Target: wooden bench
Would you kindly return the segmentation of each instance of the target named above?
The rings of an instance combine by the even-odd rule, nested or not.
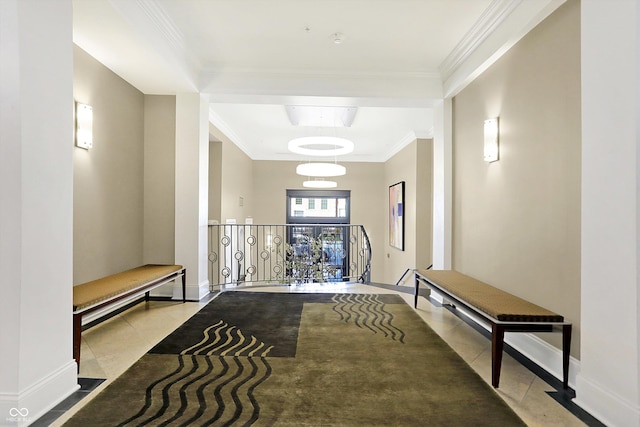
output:
[[[107,307],[128,298],[145,295],[145,300],[149,301],[149,292],[154,289],[182,276],[182,302],[186,302],[186,269],[179,265],[163,265],[149,264],[78,285],[73,287],[73,355],[79,370],[80,358],[82,323],[82,316]]]
[[[499,383],[505,332],[561,332],[563,337],[563,387],[568,389],[568,378],[572,324],[565,322],[562,316],[480,281],[455,271],[449,270],[415,270],[415,284],[414,307],[417,308],[419,283],[423,283],[431,289],[442,295],[446,301],[450,301],[453,305],[462,307],[480,317],[491,325],[492,345],[492,386],[498,389]]]

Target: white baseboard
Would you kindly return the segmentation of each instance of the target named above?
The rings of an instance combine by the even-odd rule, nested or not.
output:
[[[632,427],[640,426],[640,407],[607,389],[603,386],[592,380],[587,378],[583,375],[578,375],[576,397],[573,401],[579,406],[605,424],[609,426]]]
[[[77,382],[77,364],[71,360],[58,369],[42,378],[34,384],[19,393],[0,393],[0,425],[27,426],[35,421],[80,388]]]
[[[559,380],[563,381],[563,369],[562,350],[555,347],[532,333],[511,333],[507,332],[505,335],[505,342]],[[580,373],[580,361],[570,356],[569,367],[569,386],[575,389],[577,375]]]
[[[208,279],[203,281],[199,284],[186,284],[186,299],[189,301],[198,301],[205,297],[205,296],[209,294],[209,283]],[[173,287],[173,294],[172,299],[177,300],[182,300],[182,289],[181,285],[177,285]]]

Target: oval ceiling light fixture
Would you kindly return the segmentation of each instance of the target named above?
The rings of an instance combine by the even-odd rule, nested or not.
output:
[[[296,168],[296,173],[303,176],[324,177],[328,177],[341,176],[346,174],[346,169],[344,166],[334,163],[305,163],[299,164]]]
[[[315,179],[313,180],[304,181],[302,186],[309,188],[333,188],[337,187],[337,183],[334,181],[330,181],[322,179]]]
[[[350,153],[354,150],[354,146],[353,142],[344,138],[324,136],[299,137],[289,141],[288,146],[289,151],[299,154],[311,156],[336,156]]]

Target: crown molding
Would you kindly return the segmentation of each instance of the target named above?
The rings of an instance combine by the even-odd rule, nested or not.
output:
[[[520,4],[524,0],[494,0],[483,13],[478,20],[440,65],[440,71],[443,81],[449,78],[476,50],[505,20]]]
[[[156,51],[169,54],[173,65],[183,70],[193,82],[197,83],[197,77],[202,67],[199,60],[187,47],[185,36],[157,0],[108,0],[115,10],[134,28],[140,32]]]
[[[486,23],[480,28],[485,28],[484,32],[480,31],[474,42],[466,42],[467,49],[457,49],[458,57],[451,59],[441,66],[443,81],[443,89],[444,97],[453,97],[461,90],[494,63],[530,31],[563,4],[567,0],[538,0],[534,1],[512,0],[494,0],[491,7],[487,8],[487,15],[492,19],[485,18],[478,21]]]
[[[381,160],[383,162],[388,160],[414,141],[418,139],[416,132],[411,131],[394,144],[391,148]]]
[[[160,32],[169,45],[175,50],[181,52],[187,52],[184,34],[181,31],[169,17],[165,10],[154,0],[136,0],[140,8]]]
[[[241,137],[230,127],[226,123],[218,114],[214,112],[210,106],[209,111],[209,120],[212,125],[216,128],[234,144],[248,156],[249,158],[254,159],[254,157],[247,145]]]
[[[387,161],[407,146],[418,139],[432,139],[434,136],[434,130],[432,126],[429,130],[421,131],[411,131],[402,138],[395,143],[392,147],[379,161],[385,162]]]

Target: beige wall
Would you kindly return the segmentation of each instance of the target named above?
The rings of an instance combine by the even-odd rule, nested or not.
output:
[[[143,263],[158,263],[173,264],[175,260],[175,164],[176,101],[175,96],[144,95],[144,240]]]
[[[222,176],[222,142],[215,140],[210,140],[209,149],[209,203],[208,216],[209,220],[221,221],[221,206],[222,190],[221,186]]]
[[[374,250],[372,262],[372,281],[382,282],[384,275],[384,262],[383,253],[380,249],[387,241],[385,224],[386,224],[387,195],[384,180],[384,163],[351,163],[342,163],[347,169],[347,175],[335,179],[338,183],[337,190],[351,190],[351,223],[364,226]],[[286,189],[301,189],[304,178],[296,174],[295,170],[298,162],[288,161],[254,161],[254,203],[255,209],[254,222],[260,224],[282,224],[286,222]]]
[[[383,283],[394,284],[401,278],[406,269],[418,267],[425,268],[431,263],[431,208],[432,190],[431,186],[432,166],[432,141],[419,139],[413,142],[396,154],[385,163],[385,184],[382,190],[387,201],[385,209],[388,215],[388,187],[401,181],[405,181],[405,201],[404,212],[405,216],[404,251],[391,246],[389,242],[389,230],[386,223],[384,249],[384,276]],[[412,278],[411,274],[407,275],[404,283]],[[388,216],[385,219],[388,224]]]
[[[419,139],[417,143],[416,188],[416,207],[417,211],[416,220],[416,260],[414,265],[419,268],[426,268],[433,263],[432,253],[433,241],[432,235],[433,211],[433,139],[423,140]]]
[[[286,189],[302,188],[302,181],[295,171],[297,162],[281,161],[254,161],[253,171],[254,173],[254,180],[253,184],[254,192],[254,203],[257,208],[254,217],[254,222],[258,224],[282,224],[286,223]],[[345,189],[340,186],[339,189]]]
[[[252,206],[254,206],[253,199],[253,161],[249,157],[214,126],[210,125],[210,133],[217,139],[221,141],[220,172],[220,218],[213,218],[210,214],[209,219],[218,219],[223,223],[230,219],[235,219],[237,223],[244,223],[246,218],[253,216]],[[211,182],[211,170],[210,172],[210,184]]]
[[[525,37],[496,63],[453,99],[454,145],[453,268],[562,314],[574,324],[575,338],[572,345],[572,355],[579,356],[580,340],[580,151],[580,13],[578,1],[569,1]],[[500,161],[490,164],[483,161],[483,120],[500,116]],[[559,334],[541,334],[544,340]],[[561,345],[553,338],[555,346]]]
[[[79,48],[74,45],[74,98],[79,102],[92,105],[94,114],[93,125],[94,141],[93,148],[89,150],[74,148],[73,162],[74,166],[74,228],[73,247],[74,285],[139,265],[143,262],[143,179],[144,95]]]
[[[364,226],[369,238],[372,250],[371,271],[371,281],[376,282],[382,282],[384,277],[384,255],[381,249],[388,240],[386,234],[386,226],[388,201],[387,194],[384,190],[384,164],[380,163],[358,163],[346,162],[342,164],[348,169],[346,175],[337,179],[338,185],[337,189],[351,190],[351,224]],[[296,188],[301,188],[302,181],[300,179]]]

